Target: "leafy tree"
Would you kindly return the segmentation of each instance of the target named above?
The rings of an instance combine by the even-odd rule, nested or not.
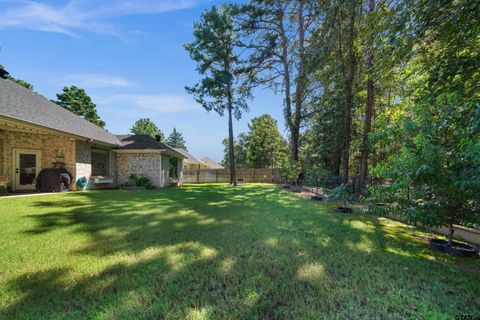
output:
[[[12,80],[16,82],[18,84],[24,87],[29,90],[33,91],[33,85],[24,80],[20,79],[16,79],[12,77],[9,79]]]
[[[154,122],[147,118],[141,118],[135,122],[131,129],[130,128],[131,133],[139,135],[148,135],[162,142],[166,139],[162,131],[158,128]]]
[[[7,79],[8,79],[17,83],[28,89],[33,91],[33,85],[25,81],[26,80],[17,79],[10,75],[6,70],[3,65],[0,64],[0,73],[2,73],[6,75]]]
[[[75,86],[68,87],[64,87],[61,93],[57,94],[57,99],[55,103],[77,115],[82,117],[86,120],[98,126],[103,128],[105,126],[105,122],[101,119],[97,113],[96,106],[88,95],[84,89],[79,88]]]
[[[313,89],[312,84],[308,80],[306,69],[308,42],[308,36],[322,18],[317,14],[320,1],[276,1],[252,0],[246,5],[240,8],[239,21],[239,27],[242,31],[242,44],[251,54],[249,60],[249,73],[252,85],[268,87],[284,96],[284,112],[286,124],[289,131],[290,147],[290,156],[293,162],[298,162],[299,158],[300,129],[303,121],[309,96]]]
[[[247,168],[250,166],[247,162],[247,149],[248,147],[247,136],[244,132],[238,135],[237,139],[234,139],[234,145],[235,163],[237,168]],[[224,158],[221,164],[226,168],[230,168],[230,157],[229,152],[230,154],[229,139],[225,138],[222,143],[224,146]]]
[[[447,226],[449,230],[448,241],[451,246],[454,232],[453,224],[461,224],[466,226],[480,222],[480,104],[480,99],[464,101],[459,95],[439,96],[434,104],[427,100],[416,101],[410,107],[415,111],[399,119],[401,124],[402,147],[398,153],[390,156],[386,162],[376,168],[376,173],[382,177],[392,181],[391,185],[375,189],[373,200],[390,203],[389,209],[412,222],[420,222],[426,226]]]
[[[391,184],[374,189],[373,199],[388,204],[387,208],[413,222],[420,222],[427,226],[449,226],[448,241],[451,246],[454,233],[453,224],[472,225],[480,222],[480,182],[480,134],[479,59],[480,45],[478,41],[480,12],[479,2],[473,1],[441,3],[422,1],[412,7],[407,1],[404,6],[409,28],[400,39],[404,43],[409,43],[413,49],[406,64],[399,74],[398,80],[404,83],[398,93],[397,102],[392,108],[386,108],[379,118],[382,128],[375,136],[387,149],[386,159],[375,168],[374,173],[384,178],[391,179]]]
[[[187,92],[195,96],[197,102],[208,111],[214,110],[221,116],[227,111],[228,117],[229,139],[230,179],[231,185],[236,185],[233,124],[232,117],[240,118],[243,111],[248,111],[247,99],[251,97],[250,90],[245,84],[243,62],[236,47],[238,35],[235,29],[231,6],[223,5],[219,7],[214,6],[209,10],[202,13],[200,22],[194,24],[194,41],[184,46],[189,53],[191,58],[197,63],[197,70],[203,78],[193,87],[186,87]]]
[[[403,36],[409,16],[402,13],[405,7],[392,0],[378,2],[372,0],[364,1],[333,1],[330,6],[322,7],[320,13],[324,20],[311,35],[308,55],[307,73],[311,82],[316,82],[321,89],[312,93],[309,114],[305,122],[305,131],[302,137],[302,157],[303,173],[310,175],[309,170],[325,169],[331,175],[342,175],[344,181],[350,176],[359,174],[359,191],[365,188],[370,165],[384,160],[387,152],[383,143],[373,138],[379,131],[384,129],[378,120],[380,113],[392,106],[397,98],[401,83],[397,74],[405,64],[411,48],[411,41],[405,41]]]
[[[252,119],[248,126],[250,130],[246,133],[241,133],[234,141],[234,146],[235,158],[237,167],[246,168],[283,168],[286,164],[288,157],[288,144],[278,130],[276,120],[269,115],[263,115]],[[224,166],[229,168],[229,141],[226,139],[222,142],[225,147],[225,154],[223,162]]]
[[[278,168],[283,166],[287,159],[288,155],[288,145],[278,130],[276,120],[269,115],[263,115],[252,119],[249,125],[249,132],[247,136],[248,146],[247,156],[249,165],[256,168]]]
[[[177,128],[173,128],[173,130],[171,134],[168,137],[166,141],[166,143],[170,146],[174,148],[181,148],[187,150],[186,144],[182,134],[175,129]]]

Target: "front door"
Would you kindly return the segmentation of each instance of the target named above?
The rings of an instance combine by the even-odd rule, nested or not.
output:
[[[41,151],[37,150],[14,149],[14,190],[35,190],[35,180],[41,168]]]

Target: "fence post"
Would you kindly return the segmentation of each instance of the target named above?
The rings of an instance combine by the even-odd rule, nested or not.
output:
[[[218,183],[218,170],[215,170],[215,178],[216,176],[215,182]]]

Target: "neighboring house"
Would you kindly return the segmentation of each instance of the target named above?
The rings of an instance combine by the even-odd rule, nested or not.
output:
[[[9,176],[14,190],[33,190],[35,186],[35,179],[42,168],[63,167],[69,171],[73,177],[71,189],[76,189],[76,181],[81,177],[86,177],[91,188],[114,187],[125,180],[132,174],[148,176],[154,187],[164,187],[170,185],[170,179],[182,179],[182,162],[185,157],[170,147],[148,136],[116,136],[57,105],[43,97],[9,80],[0,78],[0,174]]]
[[[207,157],[205,157],[200,160],[205,163],[209,169],[225,169],[225,168],[213,160]]]
[[[209,167],[203,162],[197,159],[192,155],[185,150],[186,149],[179,148],[175,148],[176,151],[182,154],[185,158],[183,161],[183,168],[186,169],[205,169]]]

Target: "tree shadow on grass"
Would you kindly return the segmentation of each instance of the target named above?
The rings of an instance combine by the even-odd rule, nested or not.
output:
[[[456,274],[431,263],[417,251],[404,247],[400,240],[385,234],[385,226],[376,219],[336,214],[325,205],[304,200],[271,186],[249,186],[236,189],[223,186],[190,186],[186,188],[139,192],[125,192],[117,191],[78,193],[58,202],[38,200],[36,207],[53,208],[46,213],[26,216],[37,221],[36,227],[25,231],[25,236],[38,236],[65,229],[66,237],[71,233],[86,234],[88,241],[67,254],[111,262],[95,274],[76,274],[67,268],[54,268],[21,275],[8,282],[8,291],[17,293],[17,299],[4,310],[5,317],[41,318],[182,318],[186,317],[237,318],[347,318],[352,317],[375,318],[382,316],[396,318],[423,316],[450,315],[480,308],[475,299],[480,290],[472,284],[473,276]],[[445,300],[431,292],[449,289],[451,299]]]

